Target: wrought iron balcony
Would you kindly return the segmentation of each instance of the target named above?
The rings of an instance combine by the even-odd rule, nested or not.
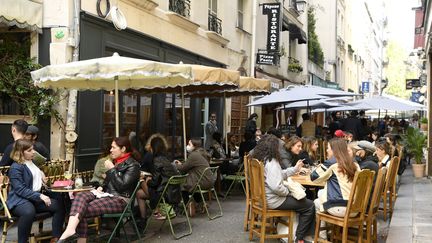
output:
[[[169,3],[169,10],[178,14],[184,17],[189,18],[190,16],[190,0],[170,0]]]
[[[215,15],[210,12],[209,11],[208,22],[208,27],[209,31],[213,31],[221,35],[222,35],[222,20],[220,19]]]

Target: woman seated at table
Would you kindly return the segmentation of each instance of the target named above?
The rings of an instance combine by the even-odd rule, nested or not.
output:
[[[97,190],[78,193],[72,203],[69,220],[66,229],[60,238],[59,242],[64,242],[68,240],[77,233],[79,237],[79,242],[85,242],[87,237],[87,219],[96,217],[108,213],[119,213],[123,211],[139,180],[140,174],[140,164],[136,161],[135,156],[139,157],[139,153],[133,150],[128,137],[116,137],[111,144],[111,159],[114,161],[108,160],[104,162],[107,169],[106,176],[103,187],[96,188]],[[113,195],[99,198],[95,195],[101,195],[103,191]]]
[[[381,169],[384,166],[389,167],[391,160],[390,153],[391,155],[391,149],[387,141],[383,139],[381,139],[375,143],[375,149],[376,147],[375,153],[378,159],[378,163]]]
[[[54,193],[48,191],[44,192],[41,191],[44,183],[46,179],[43,173],[32,161],[35,153],[32,142],[23,139],[19,139],[14,143],[10,158],[15,162],[11,166],[9,171],[10,185],[10,190],[8,194],[7,205],[13,216],[19,217],[18,224],[18,242],[21,243],[27,242],[30,234],[34,218],[36,213],[47,212],[53,214],[52,225],[52,237],[51,242],[56,242],[62,231],[62,227],[65,216],[64,208],[59,196]]]
[[[225,153],[225,149],[222,146],[221,140],[222,138],[222,134],[218,132],[214,132],[212,136],[213,140],[213,142],[210,146],[209,153],[211,157],[211,158],[220,159],[224,159],[227,157]]]
[[[210,158],[208,154],[204,149],[200,138],[192,138],[188,143],[187,147],[187,151],[189,154],[186,161],[183,163],[177,160],[175,162],[177,168],[180,172],[184,174],[188,174],[186,181],[182,188],[182,194],[184,202],[188,203],[190,194],[194,188],[204,171],[204,170],[210,166],[209,164]],[[211,171],[207,170],[206,174],[204,174],[202,179],[200,183],[201,188],[205,190],[211,188],[214,184],[216,178],[212,177]],[[197,203],[201,202],[201,197],[197,194],[193,196]]]
[[[320,166],[311,174],[311,180],[317,183],[327,182],[324,188],[318,192],[318,197],[314,202],[317,210],[322,212],[326,211],[330,214],[339,217],[344,217],[355,173],[360,170],[358,164],[354,162],[353,157],[349,155],[346,141],[341,138],[334,138],[329,141],[327,148],[327,153],[330,158],[334,158],[337,162],[325,169]]]
[[[314,137],[303,137],[302,140],[303,143],[302,150],[299,155],[299,158],[304,159],[303,163],[308,165],[311,166],[318,163],[318,157],[317,153],[318,147],[318,140]]]
[[[100,156],[95,165],[94,170],[93,176],[91,180],[89,181],[91,182],[93,186],[99,186],[103,184],[105,177],[106,179],[106,174],[107,169],[105,166],[105,161],[107,160],[111,160],[110,153],[110,148],[112,147],[108,147],[104,150],[106,151]]]
[[[141,186],[141,188],[137,192],[137,196],[141,217],[144,221],[139,222],[145,222],[146,214],[146,210],[145,199],[150,199],[150,207],[155,208],[166,185],[171,176],[178,175],[179,173],[167,156],[167,143],[165,138],[161,135],[152,138],[149,151],[153,154],[153,159],[154,169],[151,176],[147,176]],[[180,203],[180,188],[168,188],[168,193],[166,199],[168,203]],[[164,216],[158,213],[154,216],[158,219],[164,219]]]
[[[300,158],[299,156],[302,150],[303,143],[301,138],[297,136],[293,136],[289,138],[287,143],[285,145],[286,150],[288,151],[286,163],[281,165],[284,168],[288,168],[296,164],[296,163]]]
[[[298,200],[291,196],[288,188],[284,185],[284,181],[289,177],[299,172],[303,165],[302,159],[297,161],[295,166],[283,170],[281,167],[279,149],[279,140],[276,136],[267,134],[263,136],[255,148],[253,154],[254,158],[264,162],[265,169],[264,173],[265,181],[265,189],[267,204],[268,208],[279,210],[294,210],[299,216],[298,225],[296,231],[296,242],[304,242],[305,235],[313,235],[313,232],[308,232],[308,230],[314,230],[315,214],[315,208],[312,200],[305,198]]]

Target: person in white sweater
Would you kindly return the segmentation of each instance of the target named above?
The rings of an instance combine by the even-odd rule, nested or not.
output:
[[[297,161],[295,166],[283,170],[280,165],[279,140],[275,135],[264,135],[255,148],[253,154],[254,158],[264,162],[265,168],[264,174],[265,178],[265,188],[267,204],[268,208],[279,210],[294,210],[299,216],[298,225],[296,231],[296,242],[303,243],[305,236],[314,234],[308,230],[314,231],[315,215],[315,209],[313,201],[305,198],[298,200],[291,196],[288,188],[284,185],[283,181],[300,171],[303,165],[302,160]]]

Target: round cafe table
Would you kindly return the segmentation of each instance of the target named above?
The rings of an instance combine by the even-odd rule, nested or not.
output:
[[[71,186],[73,187],[52,187],[50,188],[52,192],[59,192],[63,193],[74,192],[78,192],[89,191],[95,189],[93,186],[83,186],[79,188],[75,188],[75,186]]]

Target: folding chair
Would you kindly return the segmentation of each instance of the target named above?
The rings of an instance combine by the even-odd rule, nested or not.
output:
[[[203,205],[206,211],[208,218],[211,220],[218,218],[223,216],[223,213],[222,208],[215,189],[214,185],[212,185],[212,187],[208,189],[202,189],[200,185],[201,181],[206,173],[208,172],[206,171],[210,171],[212,179],[213,178],[217,177],[217,172],[219,168],[219,166],[215,166],[217,167],[209,167],[204,170],[192,191],[191,196],[188,203],[192,200],[192,196],[196,193],[200,194],[203,201]],[[210,214],[208,208],[208,206],[205,200],[204,194],[206,194],[207,193],[214,193],[215,198],[217,202],[219,209],[219,214],[212,216]]]
[[[122,228],[125,234],[127,242],[130,242],[127,236],[127,234],[124,226],[131,220],[135,231],[138,237],[138,241],[142,241],[140,233],[138,228],[136,222],[134,215],[133,210],[134,203],[137,190],[140,188],[141,182],[144,180],[139,180],[126,206],[122,212],[123,213],[119,213],[107,214],[102,215],[102,218],[116,218],[118,219],[116,225],[109,238],[107,242],[110,243],[120,226]],[[128,218],[130,219],[125,222],[123,222],[123,220]]]
[[[225,192],[224,200],[226,199],[231,191],[231,190],[235,183],[236,184],[240,183],[246,195],[246,191],[244,183],[245,179],[244,167],[244,163],[243,162],[240,166],[239,164],[239,170],[233,175],[225,175],[223,178],[224,180],[231,181],[230,185],[226,193]]]
[[[170,177],[170,178],[165,186],[161,195],[155,208],[155,210],[158,209],[160,204],[166,204],[168,203],[165,198],[165,196],[168,192],[168,189],[171,185],[171,187],[176,186],[180,186],[183,184],[185,184],[188,174],[184,174],[186,175],[178,175]],[[173,210],[172,206],[168,212],[166,212],[166,218],[164,222],[165,224],[166,220],[168,220],[172,234],[175,239],[179,239],[188,235],[192,234],[192,228],[189,217],[187,211],[186,205],[181,196],[180,197],[181,199],[180,204],[183,208],[186,219],[188,224],[189,230],[189,231],[180,235],[177,235],[174,230],[171,219],[170,214],[171,210]],[[144,231],[146,231],[148,226],[150,223],[152,217],[150,217],[147,222],[146,227]],[[161,228],[164,225],[162,224]]]

